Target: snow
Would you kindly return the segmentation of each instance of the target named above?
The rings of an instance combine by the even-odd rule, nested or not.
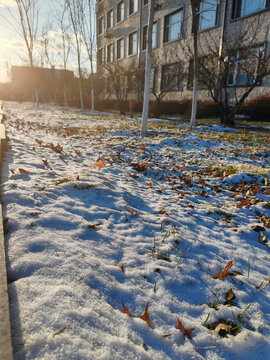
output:
[[[241,130],[232,132],[219,126],[199,128],[191,132],[184,127],[165,128],[167,122],[152,124],[150,136],[144,139],[139,137],[139,122],[96,114],[82,114],[76,110],[54,107],[34,108],[29,104],[5,103],[7,118],[6,123],[9,146],[3,166],[2,179],[2,194],[7,252],[9,291],[15,359],[180,359],[185,360],[196,359],[264,360],[270,358],[270,290],[269,249],[270,229],[260,221],[262,215],[270,217],[269,167],[270,163],[269,138],[261,137],[259,143],[241,138]],[[235,318],[241,326],[241,333],[221,338],[212,328],[222,320],[235,325]],[[233,263],[231,270],[243,273],[221,279],[215,278],[231,259]],[[190,339],[177,328],[177,316],[185,327],[195,329]],[[226,292],[230,287],[236,295],[230,306],[225,305]],[[151,328],[139,316],[143,313],[148,302]],[[259,242],[260,233],[251,228],[264,225],[265,244]],[[123,313],[122,301],[133,316]]]

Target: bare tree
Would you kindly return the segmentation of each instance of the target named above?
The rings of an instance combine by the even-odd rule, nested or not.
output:
[[[27,50],[28,57],[28,61],[32,71],[33,102],[39,107],[38,86],[38,82],[37,75],[34,68],[34,53],[37,37],[38,25],[39,13],[38,0],[16,0],[17,9],[19,14],[19,21],[17,23],[19,28],[18,32],[24,39]],[[13,15],[10,10],[10,13],[14,19]]]
[[[77,57],[77,61],[79,76],[79,84],[80,100],[81,110],[82,112],[84,108],[83,99],[82,75],[81,63],[82,41],[82,37],[80,31],[81,26],[80,23],[81,17],[80,19],[81,7],[80,0],[65,0],[71,25],[72,26],[75,40],[75,46]]]
[[[52,87],[53,92],[54,102],[57,103],[57,98],[56,94],[57,90],[56,83],[56,79],[55,68],[57,63],[59,59],[59,47],[57,41],[53,35],[52,34],[51,29],[53,28],[51,23],[49,22],[42,28],[41,43],[42,56],[46,61],[46,62],[50,67],[52,71],[53,82]]]
[[[151,83],[151,92],[154,97],[156,102],[155,111],[155,116],[159,117],[161,113],[161,108],[162,102],[166,96],[170,91],[183,91],[184,70],[183,65],[183,58],[180,49],[179,44],[175,42],[174,46],[162,48],[158,53],[153,53],[152,56]],[[161,82],[159,86],[158,82],[158,78],[160,74]],[[160,66],[161,61],[164,65]],[[176,56],[175,54],[181,54]]]
[[[71,47],[71,36],[69,35],[68,28],[68,24],[66,23],[67,7],[66,3],[64,3],[64,5],[62,9],[59,13],[60,14],[57,18],[57,22],[60,29],[61,35],[61,42],[59,46],[61,50],[59,54],[61,58],[63,66],[64,73],[63,78],[63,84],[64,102],[64,106],[67,106],[67,77],[66,75],[67,65],[70,53]],[[62,4],[60,3],[60,4],[62,8]]]
[[[220,39],[215,38],[209,34],[203,38],[200,45],[199,68],[199,81],[209,92],[212,99],[219,107],[221,123],[232,125],[234,124],[234,116],[239,110],[244,101],[269,73],[270,54],[266,52],[266,45],[268,37],[269,23],[265,29],[262,29],[262,18],[259,16],[245,20],[245,24],[240,24],[234,32],[228,33],[224,37],[222,50],[220,50]],[[262,42],[263,35],[262,30],[265,35]]]

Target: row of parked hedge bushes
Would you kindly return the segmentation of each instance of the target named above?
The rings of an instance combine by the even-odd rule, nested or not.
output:
[[[249,116],[251,120],[270,120],[270,94],[264,94],[256,97],[244,103],[241,108],[238,114]],[[163,115],[171,115],[180,114],[189,116],[191,113],[192,99],[184,99],[181,101],[162,101],[157,112],[157,106],[155,102],[149,104],[149,112],[152,116]],[[95,105],[96,109],[101,111],[111,109],[120,110],[122,114],[131,112],[135,113],[141,113],[143,105],[142,101],[134,101],[136,102],[124,101],[120,102],[116,100],[106,99],[97,101]],[[217,105],[211,100],[207,100],[205,101],[198,101],[197,118],[219,117],[219,110]]]

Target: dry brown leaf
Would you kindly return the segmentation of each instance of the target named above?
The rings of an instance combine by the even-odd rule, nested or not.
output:
[[[226,299],[224,304],[227,305],[225,304],[230,304],[231,302],[235,297],[235,295],[232,289],[233,288],[231,288],[227,290],[226,295]]]
[[[92,165],[92,167],[97,168],[98,168],[98,172],[99,171],[104,167],[105,167],[105,159],[99,159],[96,163]]]
[[[179,318],[177,316],[177,329],[179,329],[183,331],[185,335],[187,335],[191,340],[192,334],[195,328],[185,328],[182,324]]]
[[[62,327],[53,333],[53,338],[57,335],[64,332],[65,330],[69,328],[69,327],[70,326],[66,325]]]
[[[94,224],[90,224],[89,223],[88,228],[93,230],[97,230],[97,227],[103,224],[101,223],[98,223]]]
[[[130,311],[128,310],[123,301],[122,300],[123,312],[124,313],[131,317],[132,315]]]
[[[233,261],[229,261],[219,275],[214,278],[218,279],[222,279],[225,278],[228,274],[229,269],[232,267],[233,263]]]
[[[30,212],[30,215],[33,216],[37,216],[41,213],[35,212]]]
[[[149,301],[146,305],[146,307],[144,311],[140,317],[140,318],[146,322],[149,327],[151,327],[150,319],[149,314]]]
[[[119,263],[118,266],[122,271],[124,274],[125,272],[124,264],[123,263]]]
[[[22,174],[24,174],[28,175],[30,173],[28,171],[21,168],[19,168],[19,172]]]
[[[257,225],[255,225],[251,227],[251,229],[257,232],[261,232],[266,230],[263,226]]]

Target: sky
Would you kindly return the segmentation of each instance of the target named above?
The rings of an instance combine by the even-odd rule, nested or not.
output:
[[[0,41],[1,45],[0,50],[0,83],[10,81],[9,70],[12,65],[23,65],[27,56],[25,43],[23,37],[18,32],[18,25],[15,20],[11,15],[10,12],[16,17],[18,13],[15,0],[0,0]],[[52,22],[53,16],[53,10],[55,10],[58,4],[58,0],[39,0],[40,15],[39,18],[39,32],[48,21],[48,19]],[[71,52],[70,59],[69,69],[74,70],[76,69],[76,61]],[[61,66],[60,62],[55,66],[57,67]],[[37,58],[39,65],[41,60]]]

